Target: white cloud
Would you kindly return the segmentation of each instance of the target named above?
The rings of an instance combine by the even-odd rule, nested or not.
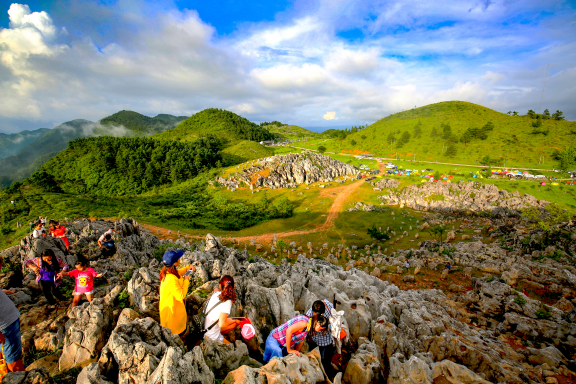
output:
[[[340,119],[334,116],[336,116],[336,112],[334,111],[330,112],[325,112],[327,113],[323,115],[323,119],[326,120],[336,120]]]
[[[485,75],[482,76],[482,79],[491,83],[496,83],[502,81],[506,79],[506,76],[502,74],[497,72],[487,71]]]

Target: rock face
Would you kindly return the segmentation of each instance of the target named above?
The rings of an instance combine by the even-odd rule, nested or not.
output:
[[[216,179],[219,183],[230,188],[238,188],[241,184],[250,185],[254,187],[279,188],[294,188],[298,185],[306,183],[311,184],[317,182],[330,182],[337,178],[347,176],[356,176],[359,172],[353,166],[311,151],[305,151],[299,154],[295,154],[279,155],[259,160],[253,165],[248,168],[243,169],[241,173],[235,173],[228,179],[220,177]]]
[[[303,354],[299,357],[293,354],[287,356],[282,358],[274,358],[267,364],[257,370],[244,366],[228,374],[222,384],[269,383],[280,383],[293,384],[302,383],[313,384],[325,382],[325,375],[320,362],[320,355],[318,349],[306,354]]]
[[[448,183],[434,182],[411,185],[398,192],[391,192],[386,195],[379,195],[380,199],[390,205],[398,205],[420,210],[431,210],[449,213],[471,211],[477,212],[490,211],[494,214],[505,215],[511,212],[518,213],[518,210],[534,207],[541,207],[549,203],[542,200],[538,200],[530,195],[518,196],[504,190],[500,190],[495,185],[464,181],[457,183]],[[430,199],[429,196],[443,196],[443,199]]]
[[[69,313],[69,319],[66,325],[66,335],[64,341],[64,346],[62,354],[59,360],[59,369],[62,371],[79,366],[96,357],[105,344],[111,329],[113,317],[112,310],[112,302],[122,287],[118,287],[111,294],[104,298],[96,299],[73,308]]]
[[[184,355],[184,347],[178,336],[171,334],[170,330],[162,327],[157,322],[150,318],[142,318],[128,324],[120,325],[115,328],[102,352],[98,362],[100,369],[90,368],[94,372],[103,372],[107,376],[114,372],[118,372],[118,384],[141,383],[146,382],[150,376],[158,367],[161,360],[169,348],[180,350],[180,356]],[[175,351],[171,351],[173,356]]]
[[[54,380],[50,376],[48,370],[45,368],[40,368],[36,369],[33,369],[29,371],[17,372],[14,373],[10,372],[3,377],[1,381],[2,384],[53,384]]]
[[[205,340],[201,346],[202,353],[204,357],[204,361],[216,378],[221,379],[225,378],[227,374],[243,365],[247,365],[255,367],[262,366],[260,364],[249,357],[248,350],[246,344],[238,340],[233,344],[227,344],[216,341],[209,340]]]
[[[393,179],[382,179],[376,182],[372,182],[371,184],[375,187],[383,189],[390,189],[397,188],[400,184],[397,180]]]
[[[142,267],[135,271],[127,286],[127,291],[130,297],[130,303],[137,308],[138,312],[143,315],[152,317],[159,320],[159,291],[160,283],[158,270],[154,268],[150,268]]]

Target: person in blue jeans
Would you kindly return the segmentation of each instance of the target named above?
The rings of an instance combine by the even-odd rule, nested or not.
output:
[[[9,371],[14,372],[24,371],[25,369],[22,360],[22,351],[20,327],[20,323],[19,319],[20,313],[13,302],[7,295],[15,292],[0,290],[0,344],[3,344],[4,357]],[[0,269],[4,260],[0,257]]]
[[[319,351],[321,355],[321,359],[325,370],[330,370],[332,358],[334,354],[334,345],[333,347],[334,340],[328,328],[319,332],[315,331],[310,331],[307,336],[319,347]],[[320,317],[324,317],[328,321],[331,316],[331,309],[333,309],[333,305],[327,300],[318,300],[313,303],[311,308],[306,312],[306,316],[312,319],[313,325]]]

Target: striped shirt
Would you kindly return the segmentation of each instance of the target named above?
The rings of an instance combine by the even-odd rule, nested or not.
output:
[[[327,346],[333,344],[333,338],[328,328],[322,333],[313,333],[310,338],[319,346]],[[322,315],[328,319],[331,317],[331,309],[333,309],[333,305],[329,301],[325,299],[326,300],[322,300],[325,306],[325,313]],[[312,307],[306,312],[306,316],[311,318],[313,315]]]
[[[309,317],[302,315],[298,315],[276,328],[271,332],[273,337],[278,341],[281,346],[286,346],[286,332],[289,327],[294,324],[300,322],[304,322],[308,325]],[[296,332],[292,333],[291,341],[291,345],[295,345],[300,343],[305,340],[308,332],[306,327],[302,332]]]

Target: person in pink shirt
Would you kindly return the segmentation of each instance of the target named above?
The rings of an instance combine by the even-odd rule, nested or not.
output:
[[[75,286],[74,297],[72,305],[74,307],[78,305],[83,294],[85,294],[88,301],[91,302],[93,298],[93,279],[98,278],[103,276],[103,274],[99,274],[89,267],[87,260],[83,258],[79,258],[75,265],[76,269],[70,272],[61,272],[59,276],[71,276],[75,278]]]

